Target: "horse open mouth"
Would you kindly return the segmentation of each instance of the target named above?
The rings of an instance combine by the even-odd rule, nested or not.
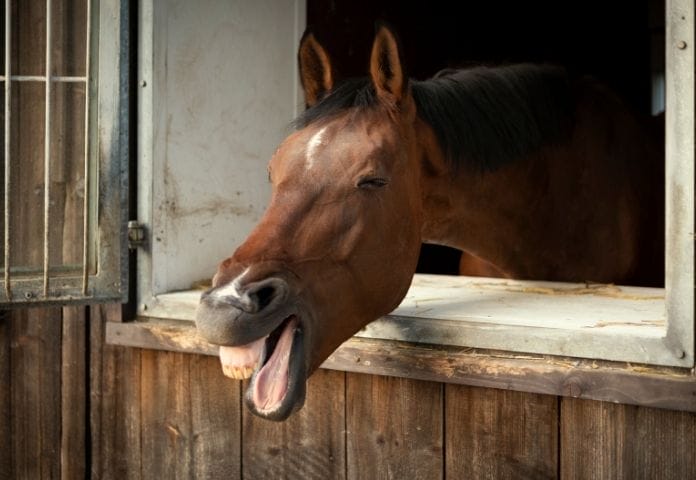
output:
[[[220,346],[220,358],[224,374],[230,378],[239,379],[251,378],[245,396],[246,405],[256,414],[270,420],[283,420],[304,403],[306,375],[305,369],[303,331],[302,326],[297,316],[291,315],[269,334],[246,345],[233,347]]]

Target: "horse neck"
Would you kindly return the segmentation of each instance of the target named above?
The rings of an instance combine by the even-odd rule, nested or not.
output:
[[[424,242],[450,246],[472,254],[494,265],[508,277],[570,281],[610,281],[625,274],[632,268],[631,261],[635,253],[630,244],[624,244],[620,253],[605,245],[613,239],[634,237],[635,218],[631,216],[632,206],[626,200],[626,190],[622,184],[585,187],[582,180],[587,172],[602,167],[600,159],[589,165],[580,157],[573,157],[575,148],[568,144],[564,147],[548,147],[491,172],[473,172],[464,168],[455,173],[444,171],[424,173],[422,182],[424,217],[422,236]],[[420,134],[425,156],[434,159],[431,163],[444,165],[441,150],[434,147],[433,135],[426,127]],[[599,204],[607,213],[595,213]],[[611,181],[618,181],[616,176],[610,176]]]
[[[538,236],[534,231],[540,231],[542,227],[533,216],[519,213],[526,204],[535,204],[538,196],[530,184],[524,181],[525,173],[520,166],[508,166],[501,171],[486,173],[461,171],[452,176],[449,172],[438,176],[425,176],[423,181],[424,205],[423,241],[453,247],[472,254],[491,263],[507,276],[517,278],[528,278],[534,274],[535,255],[529,255],[530,250],[536,250],[532,240]]]

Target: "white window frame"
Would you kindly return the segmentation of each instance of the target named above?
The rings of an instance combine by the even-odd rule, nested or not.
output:
[[[370,338],[499,350],[524,354],[530,353],[689,368],[694,366],[694,52],[694,3],[690,0],[668,0],[666,6],[666,253],[665,289],[605,286],[593,291],[594,286],[546,282],[527,282],[459,277],[416,275],[413,286],[401,306],[393,313],[369,325],[358,336]],[[194,291],[173,292],[159,291],[153,284],[153,273],[158,267],[156,258],[146,251],[140,255],[138,314],[142,317],[192,321],[200,292]],[[139,173],[154,176],[152,155],[156,150],[155,133],[162,126],[160,117],[154,108],[150,92],[141,96],[139,108]],[[154,55],[150,3],[146,1],[141,16],[140,78],[146,82],[153,74]],[[139,198],[147,201],[140,211],[140,218],[151,231],[154,211],[151,176],[140,179]],[[505,305],[501,319],[488,319],[486,307],[470,308],[476,299]],[[423,306],[433,297],[433,290],[443,299],[434,310]],[[548,312],[562,312],[546,321],[538,317],[549,317]],[[462,310],[453,312],[451,307],[459,302]],[[563,317],[573,318],[571,327]],[[594,313],[601,306],[602,316]],[[302,32],[302,26],[298,21],[297,30]]]

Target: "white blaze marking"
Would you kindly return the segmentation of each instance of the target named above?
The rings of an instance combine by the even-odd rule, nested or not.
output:
[[[313,168],[316,152],[319,145],[321,145],[323,135],[327,127],[323,127],[317,132],[312,136],[307,145],[306,156],[306,167],[308,170]]]
[[[217,297],[223,297],[232,296],[240,298],[239,289],[240,284],[243,277],[247,274],[251,267],[247,267],[240,275],[230,282],[222,287],[217,289],[212,294]]]

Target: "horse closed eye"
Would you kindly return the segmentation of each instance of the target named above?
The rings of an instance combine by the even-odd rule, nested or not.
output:
[[[388,180],[384,178],[378,177],[367,177],[359,180],[356,187],[363,189],[375,189],[383,187],[388,184]]]

